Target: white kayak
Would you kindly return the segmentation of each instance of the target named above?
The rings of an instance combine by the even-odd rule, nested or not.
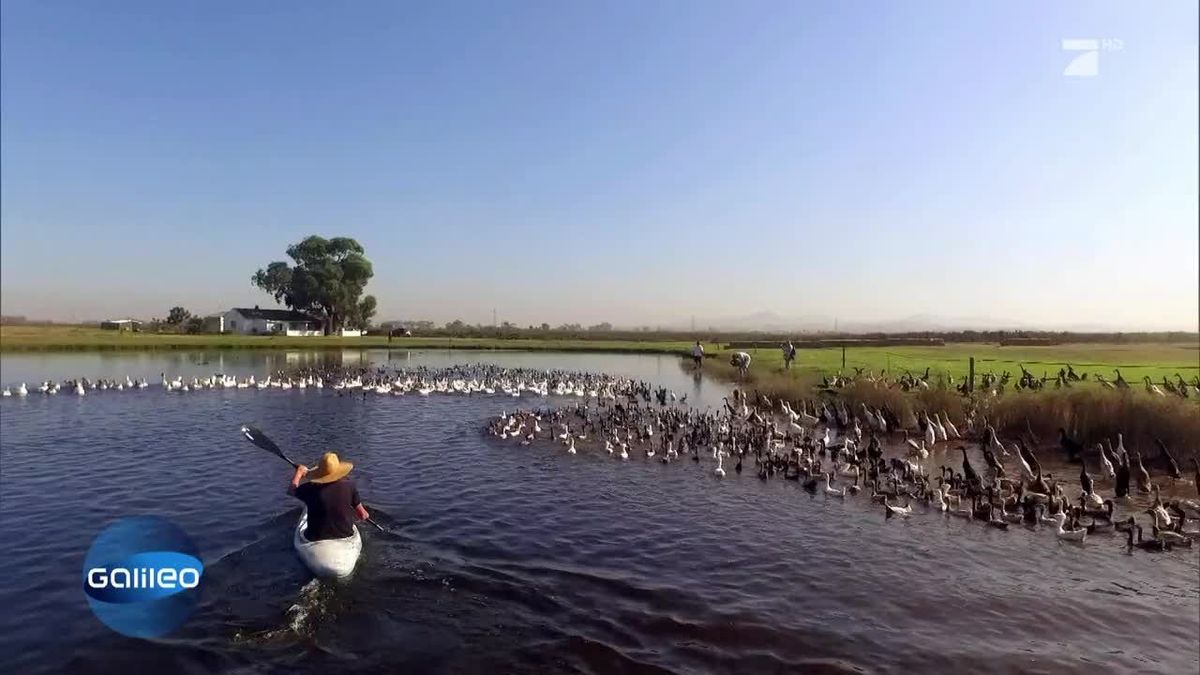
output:
[[[353,572],[362,549],[362,541],[359,531],[355,525],[353,535],[345,538],[315,541],[309,541],[304,535],[307,525],[307,509],[303,510],[294,534],[294,546],[301,559],[316,577],[347,577]]]

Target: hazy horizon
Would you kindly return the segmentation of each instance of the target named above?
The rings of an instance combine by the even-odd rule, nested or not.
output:
[[[1017,328],[1200,331],[1200,224],[1197,65],[1199,8],[1194,2],[1062,4],[1027,3],[961,4],[722,3],[581,5],[460,3],[444,7],[361,2],[352,6],[124,3],[99,5],[13,1],[0,5],[3,111],[0,128],[0,312],[37,319],[72,320],[162,316],[175,304],[201,314],[275,302],[250,284],[250,276],[307,234],[356,237],[374,264],[378,319],[498,321],[664,326],[706,325],[764,314],[784,322],[897,323],[916,317]],[[1094,77],[1064,76],[1076,53],[1061,49],[1070,37],[1102,40]]]

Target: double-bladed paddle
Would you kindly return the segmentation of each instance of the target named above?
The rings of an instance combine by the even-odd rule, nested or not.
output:
[[[300,465],[291,459],[267,436],[260,430],[255,427],[249,425],[243,424],[240,429],[241,433],[254,445],[284,460],[294,467],[299,467]],[[381,531],[386,531],[382,527],[371,518],[367,518],[366,521]]]

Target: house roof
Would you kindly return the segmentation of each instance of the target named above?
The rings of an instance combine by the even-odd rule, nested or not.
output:
[[[278,309],[240,308],[234,308],[232,309],[248,319],[259,319],[275,321],[305,321],[314,322],[319,320],[309,315],[299,311]]]

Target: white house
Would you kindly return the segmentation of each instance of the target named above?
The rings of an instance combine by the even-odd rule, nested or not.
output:
[[[301,336],[323,335],[322,321],[299,311],[280,309],[261,309],[256,306],[252,308],[233,308],[220,316],[219,331],[246,334]]]

